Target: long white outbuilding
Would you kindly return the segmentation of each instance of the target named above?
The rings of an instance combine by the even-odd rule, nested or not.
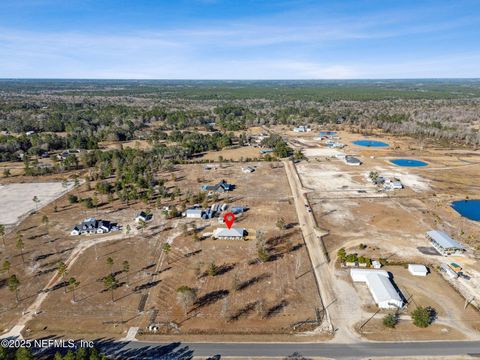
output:
[[[393,285],[388,272],[383,270],[357,269],[351,269],[350,273],[351,277],[354,282],[362,282],[366,283],[373,298],[376,304],[382,309],[399,308],[403,307],[403,301],[399,294]]]

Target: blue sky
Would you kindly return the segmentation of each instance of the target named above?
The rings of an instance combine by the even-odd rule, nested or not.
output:
[[[19,0],[0,2],[0,78],[49,78],[196,79],[318,79],[480,77],[480,1],[473,0],[435,1],[346,0],[342,1],[284,0],[263,1],[259,0],[130,0]]]

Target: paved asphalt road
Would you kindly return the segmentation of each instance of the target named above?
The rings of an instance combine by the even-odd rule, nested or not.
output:
[[[387,357],[402,356],[428,356],[471,355],[480,357],[480,342],[455,341],[449,342],[436,342],[373,343],[345,344],[313,343],[190,343],[172,343],[168,344],[141,342],[135,342],[125,343],[122,347],[117,343],[107,352],[111,353],[123,354],[129,357],[141,359],[187,359],[193,356],[212,357],[216,355],[223,357],[233,356],[238,357],[286,357],[295,353],[307,357],[320,356],[338,359],[354,359],[381,356]],[[118,346],[115,351],[115,345]]]

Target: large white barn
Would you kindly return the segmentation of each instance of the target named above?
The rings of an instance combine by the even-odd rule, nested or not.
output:
[[[351,277],[354,282],[362,282],[366,283],[375,302],[381,309],[400,308],[403,306],[403,301],[399,294],[392,283],[388,272],[383,270],[357,269],[351,269],[350,273]]]

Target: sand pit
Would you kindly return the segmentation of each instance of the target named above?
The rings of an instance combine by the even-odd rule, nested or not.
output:
[[[30,212],[43,207],[69,190],[74,185],[63,186],[61,182],[47,182],[43,183],[18,183],[14,184],[0,185],[0,197],[2,200],[0,203],[0,223],[7,225],[12,225],[17,223],[22,217]],[[32,199],[36,196],[40,202],[36,203]]]
[[[308,148],[303,150],[303,154],[307,157],[334,157],[338,155],[344,155],[344,153],[335,149],[326,147],[321,147],[319,148]]]
[[[325,197],[342,197],[346,195],[364,197],[366,192],[371,196],[385,196],[382,194],[378,194],[376,187],[362,179],[354,179],[359,176],[359,171],[351,171],[343,170],[329,162],[321,164],[319,163],[300,164],[296,167],[305,187],[316,192],[320,192]]]

